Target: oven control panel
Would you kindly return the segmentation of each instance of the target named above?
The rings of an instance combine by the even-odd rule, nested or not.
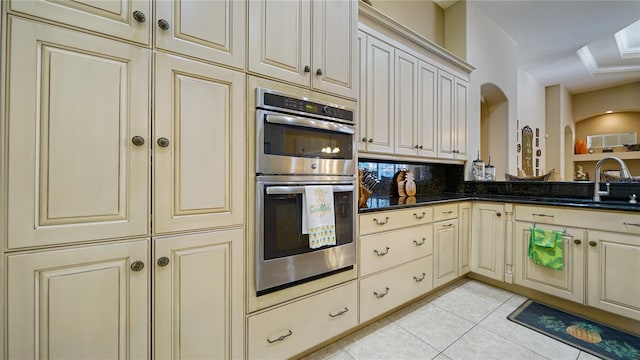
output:
[[[264,91],[262,101],[266,106],[279,108],[307,114],[319,115],[324,117],[328,117],[344,121],[354,122],[354,112],[350,110],[328,105],[318,103],[303,99],[285,96]]]

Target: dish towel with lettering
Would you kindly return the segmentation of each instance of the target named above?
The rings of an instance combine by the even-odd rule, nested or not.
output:
[[[549,230],[544,230],[539,228],[531,227],[530,232],[530,238],[528,252],[529,258],[536,264],[557,270],[563,270],[563,236],[562,232]]]
[[[313,249],[336,244],[334,203],[333,186],[305,186],[303,199],[302,230],[302,234],[309,234],[309,247]]]

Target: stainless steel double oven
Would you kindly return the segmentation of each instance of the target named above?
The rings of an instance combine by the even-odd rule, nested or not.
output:
[[[256,288],[258,296],[315,279],[353,268],[356,259],[355,226],[357,188],[354,116],[354,111],[330,102],[311,99],[261,88],[256,88],[256,242]],[[336,245],[314,249],[310,248],[308,235],[302,233],[302,220],[304,188],[309,185],[329,185],[333,187],[335,221],[336,227]]]

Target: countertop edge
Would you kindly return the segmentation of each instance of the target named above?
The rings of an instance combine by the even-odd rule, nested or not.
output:
[[[632,204],[620,201],[621,202],[595,202],[585,199],[553,198],[538,198],[510,196],[472,195],[460,195],[445,199],[421,201],[410,204],[401,204],[382,207],[370,208],[359,208],[357,213],[361,214],[400,209],[441,204],[445,203],[471,201],[482,201],[521,204],[557,206],[596,210],[609,210],[631,212],[636,212],[640,213],[640,204]]]

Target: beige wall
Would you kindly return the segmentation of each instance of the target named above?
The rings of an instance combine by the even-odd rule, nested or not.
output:
[[[600,115],[589,118],[576,123],[575,125],[576,133],[576,139],[582,139],[586,141],[586,137],[589,135],[597,135],[628,132],[636,132],[640,135],[640,112],[622,112],[620,113],[616,113]],[[640,158],[640,153],[638,155]]]
[[[444,10],[431,0],[370,0],[373,7],[436,44],[444,47]]]
[[[571,152],[566,150],[573,148],[573,139],[575,131],[573,122],[572,109],[572,98],[568,91],[561,85],[555,85],[546,87],[545,94],[545,139],[544,143],[546,166],[547,171],[554,169],[559,171],[564,180],[573,180],[573,169],[570,160]],[[570,156],[565,159],[565,155]]]
[[[640,82],[623,85],[579,94],[573,96],[573,118],[576,122],[602,114],[609,110],[618,112],[631,111],[640,111]]]

